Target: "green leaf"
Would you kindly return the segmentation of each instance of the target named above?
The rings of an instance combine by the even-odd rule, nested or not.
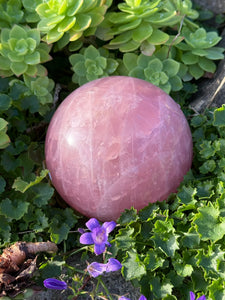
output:
[[[132,207],[131,209],[125,209],[124,213],[123,211],[120,217],[117,221],[118,224],[123,225],[129,224],[133,222],[137,221],[138,217],[137,212],[137,210]]]
[[[17,220],[21,219],[27,211],[30,204],[29,203],[22,200],[16,200],[18,199],[11,200],[7,198],[3,200],[2,201],[0,204],[0,213],[8,218],[14,219]]]
[[[184,235],[181,239],[181,243],[183,246],[184,247],[190,248],[194,248],[198,246],[200,242],[200,238],[198,233],[193,229],[191,229],[190,232],[183,232],[183,236]]]
[[[223,104],[222,107],[218,108],[214,111],[213,121],[213,125],[216,126],[221,127],[225,126],[225,104]]]
[[[209,292],[209,295],[210,299],[215,300],[224,300],[225,298],[225,284],[224,279],[220,278],[219,278],[216,280],[212,281],[212,282],[208,288]]]
[[[167,296],[171,294],[172,294],[173,285],[172,285],[170,281],[171,280],[165,279],[162,283],[158,276],[152,277],[149,281],[150,286],[154,296],[155,296],[155,299],[162,299]]]
[[[209,249],[200,249],[199,248],[198,253],[196,256],[197,261],[197,265],[201,267],[204,271],[205,272],[205,276],[212,276],[216,274],[218,276],[220,276],[219,266],[222,261],[224,261],[224,251],[222,250],[220,245],[212,245],[214,246],[209,245],[208,248]]]
[[[218,208],[214,207],[212,203],[210,201],[208,205],[208,206],[198,208],[198,212],[195,216],[193,220],[194,223],[197,227],[197,231],[200,235],[203,241],[210,240],[214,242],[218,241],[219,240],[224,237],[225,231],[225,219],[220,217],[220,212]]]
[[[142,222],[145,221],[150,220],[155,218],[157,213],[159,210],[159,206],[157,204],[153,203],[148,203],[150,204],[139,211],[139,217]]]
[[[122,52],[128,52],[133,51],[139,48],[140,44],[141,43],[136,42],[133,40],[131,41],[130,41],[120,47],[119,50]]]
[[[39,63],[40,63],[40,53],[36,51],[36,52],[33,53],[25,56],[24,62],[29,65],[35,65]]]
[[[215,161],[211,159],[212,160],[208,160],[203,163],[199,168],[199,169],[202,174],[206,174],[214,171],[216,167],[216,165]]]
[[[21,74],[25,73],[28,67],[26,63],[22,62],[12,62],[10,67],[14,74],[17,76],[21,75]]]
[[[189,66],[189,71],[190,73],[196,80],[203,76],[204,72],[198,65],[199,64],[194,64]]]
[[[105,73],[106,71],[109,75],[110,74],[114,73],[119,65],[119,64],[115,59],[109,58],[107,60],[107,65],[105,69]]]
[[[191,276],[192,272],[193,272],[193,268],[190,264],[186,264],[183,260],[183,258],[179,257],[178,258],[174,260],[173,265],[174,269],[177,273],[179,276],[184,277]]]
[[[131,250],[126,252],[126,255],[123,261],[122,262],[122,273],[126,280],[132,280],[137,278],[141,278],[142,276],[146,274],[145,266],[140,260],[139,255],[133,250]]]
[[[0,69],[4,70],[8,70],[10,69],[10,65],[11,63],[9,59],[5,57],[1,56],[0,57]]]
[[[54,219],[53,220],[50,225],[50,231],[49,229],[51,240],[51,241],[57,244],[61,243],[62,241],[67,239],[70,228],[67,224],[59,222],[58,220]]]
[[[10,32],[9,36],[10,38],[14,38],[18,40],[21,39],[26,39],[27,37],[27,33],[26,31],[23,27],[18,25],[14,25]]]
[[[207,54],[206,53],[206,58],[210,59],[211,60],[220,60],[224,58],[223,51],[224,53],[224,48],[214,47],[210,49],[208,49],[206,50]]]
[[[131,40],[132,36],[132,32],[126,32],[124,33],[123,33],[119,35],[115,38],[110,41],[110,45],[116,45],[120,46],[125,43],[126,43]]]
[[[204,71],[214,73],[216,70],[216,64],[210,60],[204,57],[199,57],[199,65]]]
[[[123,62],[128,71],[130,71],[136,67],[137,66],[137,62],[138,56],[136,54],[132,53],[125,53],[123,56]]]
[[[23,193],[31,187],[39,183],[46,177],[49,172],[47,169],[41,171],[40,176],[37,176],[34,181],[28,182],[27,182],[21,179],[20,177],[16,178],[13,184],[12,188],[16,190],[17,191],[21,191],[19,192]]]
[[[175,76],[178,72],[180,67],[180,63],[172,59],[169,58],[163,61],[164,72],[170,77],[171,77]]]
[[[9,136],[5,133],[4,132],[0,132],[0,149],[4,149],[4,148],[8,147],[9,143],[10,145],[10,140]]]
[[[122,32],[131,30],[132,29],[137,28],[140,24],[142,20],[140,19],[136,19],[136,20],[126,23],[125,24],[118,27],[118,32]]]
[[[54,188],[45,183],[40,183],[38,184],[33,186],[32,189],[35,193],[36,194],[33,200],[35,205],[38,207],[41,207],[48,204],[48,200],[53,196],[54,192]]]
[[[62,267],[65,262],[63,261],[47,261],[47,262],[43,264],[39,267],[39,271],[40,271],[42,277],[46,279],[47,278],[57,277],[61,275],[62,271]]]
[[[169,37],[170,36],[166,33],[158,29],[154,29],[152,33],[148,39],[146,40],[151,44],[156,45],[160,45],[166,43],[168,41]]]
[[[187,65],[192,65],[198,63],[199,59],[199,57],[198,56],[193,54],[190,52],[187,52],[183,53],[181,58],[183,63]]]
[[[171,86],[171,90],[176,92],[177,91],[181,90],[183,88],[183,84],[181,79],[180,77],[176,75],[177,76],[174,76],[170,78],[169,77],[169,82]]]
[[[85,49],[84,54],[85,59],[90,58],[88,59],[94,60],[101,55],[100,54],[99,52],[94,46],[90,45],[89,47]]]
[[[166,259],[164,259],[158,255],[158,253],[153,249],[149,249],[145,256],[144,263],[146,267],[146,269],[152,272],[161,267],[162,267],[165,260]]]
[[[132,236],[134,232],[134,228],[128,227],[127,227],[119,230],[119,232],[116,236],[116,243],[118,248],[121,249],[126,250],[134,247],[135,243],[135,239]]]
[[[4,111],[8,110],[11,105],[12,102],[10,97],[6,94],[1,94],[0,92],[0,111]]]
[[[71,29],[74,25],[76,21],[76,17],[68,17],[66,18],[59,23],[58,30],[60,32],[65,32]]]
[[[145,80],[146,76],[145,78],[144,70],[140,67],[136,67],[129,72],[129,76]]]
[[[175,251],[180,248],[179,247],[178,240],[178,236],[179,235],[175,234],[175,230],[173,226],[173,220],[164,221],[158,220],[157,220],[154,225],[154,230],[153,228],[154,236],[153,234],[152,239],[154,242],[156,247],[161,249],[166,255],[172,257],[175,255]]]
[[[67,10],[67,15],[70,16],[74,16],[79,10],[82,6],[83,4],[83,0],[78,0],[72,3],[74,4],[70,6]]]
[[[0,175],[0,195],[3,191],[4,192],[6,184],[6,182],[4,178]]]
[[[143,22],[136,28],[132,31],[132,36],[133,40],[139,43],[143,42],[145,40],[152,34],[153,30],[152,26],[148,23],[147,22]]]

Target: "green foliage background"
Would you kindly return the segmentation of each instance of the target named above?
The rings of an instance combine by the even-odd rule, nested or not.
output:
[[[171,195],[167,203],[163,202],[150,205],[142,210],[139,214],[133,209],[125,211],[118,221],[120,225],[118,231],[113,238],[113,252],[123,263],[122,273],[126,280],[130,280],[149,299],[187,299],[189,291],[204,293],[208,299],[225,300],[224,249],[225,219],[224,209],[225,185],[225,106],[219,109],[206,111],[203,115],[195,115],[187,108],[190,95],[197,90],[198,79],[216,71],[217,61],[223,58],[223,49],[217,45],[221,39],[218,31],[205,28],[199,18],[199,11],[193,8],[191,0],[126,0],[122,1],[100,0],[0,0],[0,247],[3,248],[16,241],[43,241],[50,240],[58,244],[62,252],[80,246],[78,240],[79,234],[70,232],[75,230],[85,222],[85,218],[80,216],[67,206],[52,187],[49,176],[44,164],[44,147],[45,135],[50,119],[60,102],[73,90],[87,82],[104,76],[119,75],[131,76],[143,79],[157,85],[173,97],[181,106],[191,124],[194,146],[194,157],[192,169],[186,176],[176,195]]]

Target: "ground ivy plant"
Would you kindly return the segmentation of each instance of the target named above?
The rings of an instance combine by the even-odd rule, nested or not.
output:
[[[89,292],[93,300],[97,296],[108,297],[109,292],[102,279],[107,272],[115,269],[140,290],[141,295],[149,299],[192,299],[199,297],[216,300],[225,298],[224,289],[224,226],[225,138],[225,107],[207,111],[201,115],[194,115],[188,108],[189,97],[197,90],[198,80],[205,76],[211,76],[215,73],[218,61],[224,57],[224,49],[218,45],[224,17],[220,15],[214,19],[220,26],[212,28],[205,27],[200,18],[208,14],[196,8],[190,0],[105,0],[76,0],[0,0],[0,247],[3,248],[17,241],[53,241],[59,245],[59,253],[54,256],[41,256],[35,281],[43,287],[43,279],[65,279],[67,286],[72,279],[72,298],[88,293],[85,289],[87,279],[96,283],[97,290]],[[81,252],[81,261],[95,258],[95,248],[91,245],[83,245],[80,236],[86,232],[85,225],[88,220],[67,206],[52,186],[49,174],[45,167],[44,148],[46,130],[56,108],[70,92],[87,82],[98,78],[113,75],[124,75],[140,78],[159,86],[178,101],[190,121],[194,144],[194,157],[192,169],[185,178],[176,195],[171,195],[168,201],[150,205],[138,213],[133,209],[125,211],[120,217],[114,230],[105,239],[103,259],[90,266],[88,270],[100,270],[101,275],[95,276],[87,270],[79,270],[68,264],[68,258]],[[132,295],[109,296],[124,299],[132,299]],[[103,224],[96,227],[100,231],[105,228]],[[61,278],[64,269],[69,276]],[[24,292],[24,300],[28,297],[29,292]],[[53,280],[46,284],[58,284]],[[103,290],[97,289],[103,284]]]

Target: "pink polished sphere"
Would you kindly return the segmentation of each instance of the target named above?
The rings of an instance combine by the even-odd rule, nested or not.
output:
[[[86,84],[72,92],[60,105],[52,118],[47,132],[45,150],[47,167],[50,171],[53,184],[61,196],[72,208],[89,217],[94,217],[102,221],[116,220],[124,210],[133,207],[139,210],[149,203],[165,200],[171,192],[175,192],[187,171],[190,169],[192,161],[192,139],[190,129],[186,119],[178,104],[174,102],[172,98],[159,88],[143,80],[135,78],[122,76],[113,76],[95,80]]]

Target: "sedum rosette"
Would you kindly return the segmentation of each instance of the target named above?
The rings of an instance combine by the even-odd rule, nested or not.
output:
[[[32,29],[28,27],[24,27],[19,25],[14,25],[12,29],[5,28],[1,31],[0,40],[0,76],[10,76],[14,74],[17,76],[24,74],[31,76],[42,75],[43,75],[43,68],[45,67],[38,65],[51,59],[49,55],[50,47],[46,44],[40,42],[40,32],[36,29]]]
[[[57,41],[63,37],[66,32],[69,41],[74,41],[78,39],[83,35],[84,31],[88,34],[93,34],[97,26],[103,21],[105,12],[112,2],[112,0],[107,0],[105,1],[99,0],[50,0],[39,5],[36,10],[39,15],[41,20],[38,24],[38,28],[41,32],[45,34],[44,39],[47,43],[52,43]],[[87,32],[87,28],[89,31]]]

